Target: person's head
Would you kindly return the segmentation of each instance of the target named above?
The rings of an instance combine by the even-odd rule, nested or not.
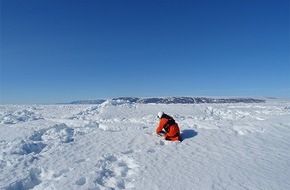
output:
[[[159,113],[158,111],[157,118],[161,119],[162,115],[163,117],[164,112],[160,111]]]

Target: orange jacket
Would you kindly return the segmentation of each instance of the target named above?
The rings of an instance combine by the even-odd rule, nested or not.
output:
[[[179,140],[180,130],[178,124],[176,123],[175,122],[172,117],[168,116],[166,117],[162,117],[160,120],[159,124],[156,129],[156,133],[161,133],[164,128],[165,132],[164,138],[170,140]]]
[[[168,121],[169,120],[165,118],[161,118],[159,122],[159,124],[157,128],[156,129],[156,133],[161,133],[163,129]]]

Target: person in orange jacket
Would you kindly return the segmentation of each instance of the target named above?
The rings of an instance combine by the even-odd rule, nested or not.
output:
[[[165,140],[176,141],[182,141],[180,135],[180,130],[178,125],[172,117],[168,115],[163,112],[158,112],[157,116],[160,120],[158,125],[156,129],[156,133],[160,135],[164,136]]]

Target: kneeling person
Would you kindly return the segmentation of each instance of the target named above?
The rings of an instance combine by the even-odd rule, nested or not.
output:
[[[165,140],[176,141],[182,141],[180,135],[180,130],[178,125],[172,117],[168,115],[163,112],[158,112],[157,117],[160,119],[159,124],[156,129],[156,133],[159,134],[164,135]]]

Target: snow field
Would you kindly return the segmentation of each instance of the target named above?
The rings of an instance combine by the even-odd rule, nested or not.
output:
[[[290,117],[289,102],[275,102],[259,104],[158,104],[130,104],[125,102],[107,101],[99,105],[0,105],[0,189],[147,189],[283,189],[290,189],[289,177],[290,155],[289,147],[290,125]],[[184,140],[182,143],[165,141],[153,134],[159,121],[156,117],[157,112],[161,110],[173,116],[180,126]]]

